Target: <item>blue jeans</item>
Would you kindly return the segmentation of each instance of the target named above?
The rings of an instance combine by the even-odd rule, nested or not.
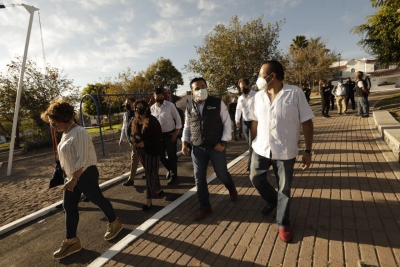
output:
[[[103,195],[98,183],[99,179],[99,174],[98,170],[96,166],[92,165],[85,170],[80,177],[80,178],[73,190],[73,192],[69,191],[64,191],[63,196],[63,205],[65,212],[66,234],[66,238],[68,239],[76,237],[76,233],[79,220],[78,204],[82,193],[89,198],[91,202],[98,206],[107,218],[108,222],[113,222],[117,219],[112,205]]]
[[[360,115],[364,116],[369,115],[369,105],[368,101],[367,96],[358,96],[357,99],[358,115]]]
[[[288,160],[275,160],[261,156],[254,152],[253,151],[250,173],[250,179],[257,191],[268,204],[277,206],[277,213],[276,220],[279,227],[283,227],[290,226],[289,213],[290,215],[290,199],[291,195],[290,190],[293,177],[293,173],[295,158]],[[272,165],[278,187],[278,193],[275,189],[267,180],[267,172],[271,165]]]
[[[249,145],[249,149],[250,149],[251,141],[251,129],[252,121],[243,121],[243,125],[242,126],[244,135],[246,140]],[[248,162],[247,167],[250,168],[251,161],[251,157],[249,152],[248,158]]]
[[[197,191],[198,199],[201,206],[205,208],[210,207],[208,186],[206,177],[208,164],[210,159],[217,177],[222,181],[226,188],[230,191],[235,189],[235,185],[230,174],[227,169],[226,151],[220,152],[215,151],[213,147],[207,147],[193,146],[192,153],[192,160],[194,168],[194,174]]]
[[[162,141],[164,146],[164,153],[161,155],[160,160],[164,167],[169,171],[171,176],[177,176],[177,155],[176,157],[177,151],[177,142],[171,142],[172,133],[163,133],[163,137]],[[165,151],[167,152],[168,158],[168,160],[165,156]]]

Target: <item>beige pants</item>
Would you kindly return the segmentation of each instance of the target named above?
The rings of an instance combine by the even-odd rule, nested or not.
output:
[[[130,143],[129,142],[131,149],[131,166],[130,175],[128,179],[133,181],[136,174],[137,169],[139,161],[138,157],[136,153],[136,149],[135,146]]]
[[[337,107],[338,109],[338,114],[346,113],[347,108],[346,105],[346,96],[336,96]]]

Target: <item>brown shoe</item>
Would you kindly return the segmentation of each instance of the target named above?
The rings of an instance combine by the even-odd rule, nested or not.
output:
[[[202,219],[207,215],[205,214],[212,213],[212,208],[210,207],[204,208],[206,207],[202,207],[198,210],[200,211],[196,213],[193,218],[196,221],[198,221]]]
[[[231,201],[234,202],[237,200],[238,193],[235,187],[234,190],[230,190],[229,193]]]
[[[65,240],[62,243],[60,248],[55,252],[54,251],[53,258],[56,259],[61,259],[66,257],[81,250],[82,248],[79,238],[75,237],[69,241]]]

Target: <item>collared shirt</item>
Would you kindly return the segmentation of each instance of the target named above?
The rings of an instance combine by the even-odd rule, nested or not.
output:
[[[255,90],[250,90],[249,95],[248,93],[247,99],[243,94],[239,97],[237,106],[236,110],[235,119],[236,123],[240,122],[240,118],[242,114],[243,121],[250,121],[254,120],[254,106],[253,108],[254,102],[254,97],[256,94]]]
[[[86,170],[87,167],[97,164],[97,158],[93,144],[92,139],[88,132],[83,127],[77,126],[70,130],[67,134],[65,133],[63,134],[57,149],[61,166],[66,173],[67,177],[71,177],[74,172],[82,168],[82,172]]]
[[[224,102],[221,100],[220,114],[223,125],[223,134],[221,138],[221,141],[230,141],[231,139],[231,122],[227,108]],[[190,129],[189,120],[186,114],[185,119],[184,127],[182,137],[182,141],[189,142],[190,142]],[[201,104],[196,103],[198,109],[200,113],[200,115],[202,114],[205,102],[205,101]]]
[[[251,144],[254,152],[269,159],[272,151],[272,159],[288,160],[296,157],[298,153],[298,143],[300,132],[300,124],[315,117],[306,99],[302,90],[298,86],[284,84],[284,86],[275,98],[272,104],[265,90],[260,91],[256,94],[254,104],[254,110],[255,120],[258,121],[257,131],[257,135]]]
[[[181,119],[179,113],[177,109],[173,103],[166,100],[165,99],[161,107],[158,107],[157,104],[152,105],[150,109],[153,116],[155,116],[161,125],[162,131],[163,133],[172,131],[175,129],[181,129],[182,127]]]

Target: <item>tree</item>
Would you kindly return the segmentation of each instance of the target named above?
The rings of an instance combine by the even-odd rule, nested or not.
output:
[[[20,108],[18,114],[18,118],[15,145],[16,149],[20,147],[19,133],[22,120],[27,121],[31,120],[33,125],[31,125],[32,129],[38,134],[48,134],[49,132],[47,127],[41,119],[40,115],[48,106],[51,100],[58,97],[62,97],[68,100],[72,103],[76,103],[79,95],[79,87],[73,86],[73,80],[69,80],[67,76],[54,67],[47,65],[45,74],[42,73],[33,60],[27,60],[20,103]],[[1,126],[5,122],[13,123],[16,96],[22,61],[18,55],[7,67],[6,72],[0,74],[0,128],[11,136],[11,132],[7,132],[5,127]]]
[[[167,86],[171,89],[171,93],[174,94],[178,86],[184,84],[182,76],[182,73],[177,70],[170,59],[166,59],[162,57],[154,63],[149,66],[144,73],[144,78],[148,81],[153,81],[154,86]]]
[[[326,48],[325,44],[319,36],[318,38],[307,40],[307,46],[299,46],[291,45],[292,49],[289,49],[289,51],[284,57],[283,63],[286,69],[285,74],[285,82],[301,86],[303,84],[310,84],[314,81],[321,79],[326,79],[332,75],[332,71],[329,66],[337,59],[337,55]],[[299,39],[296,38],[292,40],[294,42]]]
[[[240,78],[248,78],[251,84],[255,83],[257,79],[257,74],[261,65],[267,60],[273,58],[280,59],[280,54],[277,48],[279,42],[278,38],[282,21],[273,24],[267,23],[263,25],[263,16],[242,25],[241,22],[237,16],[233,16],[228,25],[220,24],[216,25],[212,31],[204,37],[203,46],[196,46],[196,52],[199,56],[198,60],[192,59],[184,67],[185,71],[199,74],[207,80],[209,88],[213,89],[216,95],[221,96],[225,95],[228,88],[235,88],[240,91],[237,83]]]
[[[102,96],[102,95],[106,93],[106,91],[108,88],[108,84],[96,83],[94,84],[87,84],[87,86],[82,89],[81,97],[82,95],[82,97],[87,94],[89,94],[98,95],[94,97],[96,99],[99,106],[99,109],[100,115],[104,114],[107,109],[108,109],[106,99],[107,101],[106,97]],[[94,102],[93,101],[90,97],[85,97],[83,100],[83,111],[85,114],[92,115],[97,115],[96,107]]]
[[[307,47],[308,45],[308,41],[304,35],[299,35],[294,39],[292,39],[292,44],[290,45],[290,49],[295,50],[301,48]]]
[[[371,0],[372,5],[373,7],[388,6],[392,6],[399,5],[399,1],[397,0]]]
[[[400,63],[400,17],[396,10],[400,7],[400,4],[393,4],[391,5],[385,5],[380,7],[377,13],[373,15],[367,16],[366,23],[355,27],[351,29],[352,33],[360,35],[363,38],[357,43],[368,53],[376,57],[377,61],[381,64],[391,65]]]

